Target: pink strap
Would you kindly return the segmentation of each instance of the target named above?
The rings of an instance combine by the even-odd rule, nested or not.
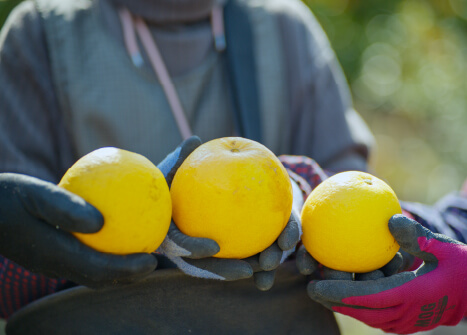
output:
[[[187,139],[188,137],[192,136],[192,132],[180,101],[162,58],[162,57],[152,36],[144,21],[140,17],[135,17],[135,28],[148,56],[152,66],[163,88],[179,129],[182,135],[183,139]]]
[[[180,101],[158,48],[148,28],[143,20],[138,17],[134,18],[126,8],[122,8],[119,12],[123,28],[125,44],[134,64],[138,66],[142,65],[142,59],[134,33],[135,29],[147,54],[151,64],[155,72],[167,98],[173,115],[183,139],[186,139],[192,136],[192,132]],[[137,62],[140,58],[141,62]]]
[[[141,67],[143,65],[143,61],[136,39],[132,17],[129,11],[125,8],[121,8],[119,11],[119,15],[121,20],[125,45],[134,65],[137,67]]]
[[[467,179],[466,179],[463,185],[461,190],[461,194],[466,197],[467,197]]]
[[[218,52],[226,50],[226,42],[224,29],[223,14],[223,7],[217,4],[213,8],[211,14],[211,20],[212,32],[214,40],[215,47]]]

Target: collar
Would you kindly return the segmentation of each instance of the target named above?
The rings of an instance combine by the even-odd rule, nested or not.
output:
[[[110,0],[118,5],[127,7],[129,11],[136,15],[141,17],[146,20],[155,24],[180,23],[188,23],[209,18],[213,6],[217,3],[223,4],[227,0]]]

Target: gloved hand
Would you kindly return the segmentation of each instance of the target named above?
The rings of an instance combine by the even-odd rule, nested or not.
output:
[[[157,251],[164,255],[177,265],[178,268],[188,275],[196,277],[223,280],[232,281],[251,277],[253,273],[251,266],[246,262],[242,260],[226,259],[222,259],[211,257],[220,251],[220,246],[213,240],[206,238],[196,238],[183,234],[172,220],[167,236]],[[166,178],[167,182],[170,188],[176,172],[183,162],[189,155],[193,151],[201,144],[201,140],[197,136],[192,136],[186,140],[174,151],[167,156],[158,166]]]
[[[444,235],[433,233],[416,222],[402,215],[394,215],[389,222],[389,229],[403,250],[423,260],[423,264],[416,271],[403,272],[387,277],[374,280],[359,281],[326,280],[310,282],[307,289],[310,297],[332,310],[355,318],[375,328],[380,328],[386,332],[405,334],[429,330],[441,325],[456,325],[467,313],[467,246],[461,242],[451,239]]]
[[[291,179],[293,194],[293,206],[290,218],[286,226],[278,238],[272,245],[262,252],[249,258],[245,259],[252,266],[254,273],[254,279],[256,287],[263,291],[269,290],[274,285],[275,274],[278,267],[283,262],[294,252],[302,234],[300,218],[300,212],[303,205],[303,197],[300,189],[296,183]]]
[[[79,197],[51,183],[20,174],[2,173],[0,177],[0,254],[33,272],[40,273],[53,278],[65,278],[76,283],[92,287],[99,287],[121,282],[130,282],[151,273],[157,267],[157,260],[152,254],[135,254],[124,256],[102,253],[88,247],[75,238],[70,232],[93,233],[99,231],[103,224],[103,217],[96,209]]]
[[[360,281],[365,280],[375,280],[381,278],[390,276],[397,273],[408,269],[412,265],[411,261],[413,261],[413,256],[401,250],[397,252],[393,259],[380,269],[365,273],[352,273],[335,270],[327,267],[320,264],[309,254],[304,245],[301,245],[296,254],[296,265],[302,275],[310,275],[318,270],[317,276],[322,279],[345,280],[356,280]]]
[[[251,266],[254,272],[254,281],[257,288],[263,291],[269,290],[273,286],[275,277],[276,270],[282,262],[284,262],[293,251],[300,238],[300,225],[299,221],[293,213],[292,214],[286,226],[276,241],[272,245],[262,252],[245,259]]]

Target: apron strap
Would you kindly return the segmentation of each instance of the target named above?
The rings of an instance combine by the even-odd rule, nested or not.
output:
[[[262,138],[258,85],[257,84],[253,34],[249,17],[244,7],[236,1],[232,0],[227,3],[224,9],[224,17],[227,46],[226,50],[227,60],[227,66],[229,73],[229,78],[234,98],[234,103],[235,119],[238,131],[241,136],[260,142]]]

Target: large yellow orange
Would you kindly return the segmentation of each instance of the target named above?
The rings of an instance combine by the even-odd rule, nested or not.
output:
[[[332,269],[349,272],[361,273],[375,270],[383,266],[391,260],[398,250],[399,246],[389,231],[388,222],[392,215],[401,213],[401,208],[395,192],[384,182],[371,174],[354,171],[350,171],[337,174],[324,181],[314,189],[305,202],[303,207],[301,216],[303,232],[302,240],[306,249],[318,262]]]
[[[284,167],[275,155],[263,145],[248,139],[236,137],[228,137],[210,141],[197,148],[183,163],[176,173],[171,188],[174,220],[181,231],[189,236],[211,238],[220,245],[220,252],[214,256],[221,258],[244,258],[262,251],[271,245],[278,237],[287,223],[291,213],[292,203],[292,190],[290,180]]]
[[[117,254],[126,254],[142,252],[154,252],[162,242],[167,234],[171,218],[171,201],[169,189],[165,179],[161,171],[145,157],[139,154],[117,148],[105,147],[94,151],[82,157],[66,172],[58,185],[80,196],[99,210],[104,218],[104,226],[99,232],[92,234],[74,233],[76,237],[85,244],[99,251]]]

